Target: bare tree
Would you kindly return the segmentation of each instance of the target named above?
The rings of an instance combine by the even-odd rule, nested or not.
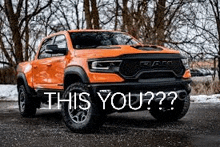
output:
[[[45,1],[41,0],[19,0],[15,1],[11,0],[4,0],[0,5],[0,50],[8,61],[0,61],[9,65],[14,66],[20,62],[29,60],[31,55],[35,52],[35,47],[41,38],[50,34],[61,30],[78,29],[82,29],[86,27],[88,29],[112,29],[116,30],[120,29],[136,37],[144,43],[162,45],[177,49],[186,54],[193,59],[204,58],[208,55],[213,57],[217,56],[220,64],[220,17],[219,11],[220,7],[219,0],[211,0],[199,2],[194,0],[108,0],[60,0],[53,2],[50,0]]]
[[[216,28],[218,36],[219,37],[215,39],[218,41],[217,53],[218,51],[217,55],[218,53],[218,69],[219,81],[220,79],[220,4],[219,0],[209,0],[214,16],[214,19],[216,24]]]
[[[85,18],[87,26],[86,28],[89,29],[93,28],[92,27],[91,19],[92,21],[91,17],[90,6],[90,1],[88,0],[84,0],[84,4]]]
[[[156,3],[155,16],[154,22],[155,34],[156,37],[155,38],[156,43],[154,44],[163,45],[164,45],[165,36],[164,32],[165,34],[165,16],[164,18],[165,14],[166,7],[165,3],[166,5],[166,0],[160,0]]]
[[[2,20],[3,25],[7,26],[11,33],[12,38],[12,42],[9,41],[11,45],[11,52],[12,56],[9,56],[7,52],[6,48],[2,39],[0,38],[2,41],[1,50],[2,50],[10,65],[15,65],[25,60],[28,60],[29,55],[28,54],[28,50],[29,30],[28,26],[31,19],[48,7],[52,2],[52,0],[50,0],[42,6],[41,3],[45,3],[43,1],[37,0],[38,1],[32,3],[27,0],[19,0],[16,4],[14,1],[10,0],[4,0],[4,4],[2,6],[1,4],[2,13],[6,19],[8,21]],[[26,45],[24,47],[22,41],[24,40],[26,41]],[[7,38],[8,40],[8,36],[4,36]],[[25,37],[25,38],[22,37],[26,36]],[[25,52],[25,54],[22,53]]]
[[[95,29],[99,29],[100,28],[99,25],[99,14],[96,2],[96,0],[91,0],[91,5],[92,9],[91,13],[90,13],[92,17],[93,27]]]
[[[85,18],[87,25],[87,29],[98,29],[100,28],[99,23],[99,13],[97,4],[96,0],[84,0],[84,4]],[[91,6],[91,10],[90,8]]]

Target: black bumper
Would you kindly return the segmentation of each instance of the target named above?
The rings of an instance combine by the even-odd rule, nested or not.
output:
[[[108,83],[102,84],[98,83],[96,84],[92,84],[88,85],[90,88],[91,92],[95,95],[99,92],[103,90],[105,90],[113,92],[120,92],[124,93],[133,92],[138,92],[142,91],[145,92],[150,91],[154,92],[163,91],[165,92],[170,91],[184,90],[188,93],[192,92],[191,91],[191,89],[189,85],[191,83],[191,79],[152,79],[154,80],[149,80],[145,82],[131,82],[113,83]]]

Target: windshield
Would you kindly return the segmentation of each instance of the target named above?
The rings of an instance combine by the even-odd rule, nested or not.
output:
[[[70,34],[72,39],[73,47],[77,49],[82,49],[95,48],[99,48],[104,46],[119,45],[133,45],[140,44],[139,42],[130,36],[123,33],[117,32],[74,32]]]

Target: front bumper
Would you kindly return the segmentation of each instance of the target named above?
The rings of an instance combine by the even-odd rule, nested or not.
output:
[[[187,93],[188,95],[191,91],[191,89],[189,85],[191,83],[191,79],[179,79],[169,78],[167,79],[151,79],[146,81],[138,82],[131,82],[113,83],[108,83],[102,84],[104,83],[91,84],[87,86],[89,86],[92,93],[96,96],[97,92],[103,92],[101,91],[112,92],[112,93],[117,92],[125,93],[132,92],[145,92],[149,91],[154,92],[162,91],[166,92],[171,91],[185,90]]]
[[[145,82],[132,82],[116,83],[94,84],[87,85],[89,86],[91,91],[90,94],[93,94],[94,98],[98,98],[94,100],[96,101],[97,99],[100,104],[100,106],[102,106],[102,102],[100,102],[100,94],[101,94],[102,98],[107,99],[106,104],[106,110],[110,113],[115,111],[112,107],[112,99],[114,105],[120,108],[122,106],[126,103],[125,108],[126,109],[118,110],[121,111],[129,111],[131,110],[128,103],[130,100],[132,108],[133,107],[138,107],[140,104],[140,99],[141,99],[140,95],[142,95],[143,105],[142,105],[140,110],[143,110],[151,108],[151,101],[152,101],[153,105],[157,104],[161,101],[162,97],[161,95],[157,95],[159,91],[160,92],[164,93],[166,95],[166,99],[163,101],[163,105],[167,108],[171,109],[171,102],[174,98],[174,95],[169,95],[170,92],[174,92],[177,94],[178,100],[178,101],[182,101],[188,96],[191,91],[191,87],[190,86],[191,80],[189,79],[151,79]],[[152,95],[146,95],[146,92],[151,92],[154,96],[155,97],[150,101]],[[112,96],[117,93],[122,93],[114,97]],[[125,103],[124,97],[127,101]],[[162,104],[160,108],[162,109]],[[144,92],[144,97],[143,95]]]

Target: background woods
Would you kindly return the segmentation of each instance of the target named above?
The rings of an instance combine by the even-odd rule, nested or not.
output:
[[[35,54],[40,40],[44,37],[50,34],[61,30],[78,29],[98,29],[119,30],[127,32],[137,38],[144,43],[163,45],[180,51],[190,58],[191,62],[196,61],[204,60],[208,58],[213,60],[214,58],[220,63],[220,4],[219,0],[15,0],[0,0],[0,66],[2,70],[10,68],[14,69],[19,62],[31,60]],[[220,65],[216,64],[219,70]],[[214,61],[212,65],[214,68]]]

